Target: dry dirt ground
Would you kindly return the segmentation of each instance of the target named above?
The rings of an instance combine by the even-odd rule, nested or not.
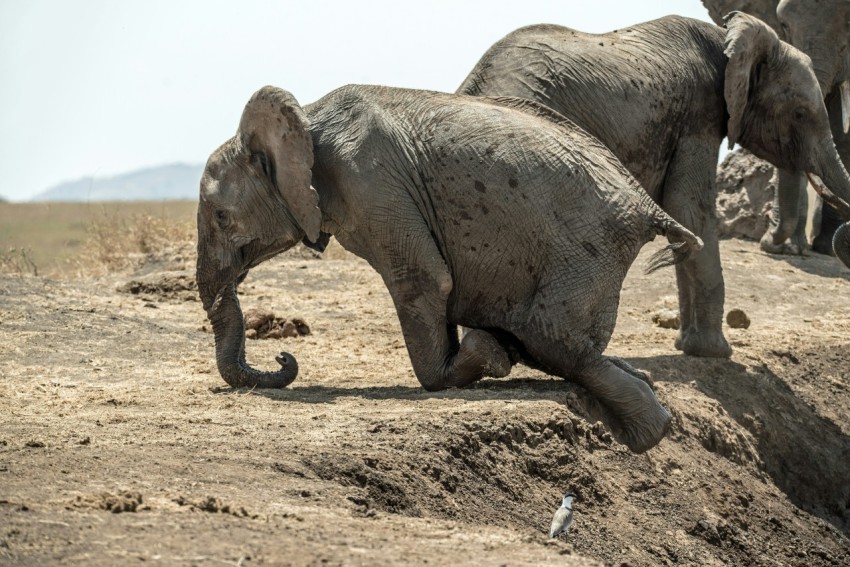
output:
[[[850,565],[850,272],[828,257],[782,258],[760,254],[755,243],[733,240],[722,242],[729,309],[742,308],[753,322],[748,329],[725,329],[735,351],[731,360],[707,360],[679,355],[673,348],[674,331],[653,326],[652,314],[676,305],[673,269],[645,276],[641,268],[659,243],[646,246],[625,284],[618,326],[608,351],[651,373],[659,396],[675,416],[667,439],[644,455],[632,455],[588,415],[580,387],[518,366],[509,379],[488,380],[466,389],[427,394],[412,374],[392,304],[379,278],[365,262],[340,252],[322,261],[291,254],[256,268],[240,288],[243,306],[270,309],[282,318],[303,317],[313,332],[305,337],[248,342],[248,359],[256,366],[270,368],[282,348],[298,356],[301,376],[287,390],[230,390],[214,366],[213,340],[192,287],[191,272],[148,272],[66,282],[32,277],[2,277],[0,291],[0,565],[166,565],[477,564],[496,565]],[[565,489],[577,491],[576,519],[566,541],[547,539],[548,525]]]

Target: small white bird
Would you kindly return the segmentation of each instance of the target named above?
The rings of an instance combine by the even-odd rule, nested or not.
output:
[[[553,518],[550,530],[550,537],[554,538],[562,533],[566,533],[572,523],[573,517],[573,510],[572,505],[575,493],[569,490],[564,497],[561,506],[556,511]]]

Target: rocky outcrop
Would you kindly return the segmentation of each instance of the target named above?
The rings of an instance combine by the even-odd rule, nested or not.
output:
[[[777,185],[777,176],[775,168],[770,164],[758,158],[744,149],[738,149],[727,155],[717,169],[717,203],[718,229],[720,237],[735,237],[759,240],[767,229]]]

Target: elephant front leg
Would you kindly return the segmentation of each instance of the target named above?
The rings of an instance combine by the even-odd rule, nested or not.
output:
[[[601,357],[598,361],[593,362],[579,373],[578,380],[604,407],[609,418],[608,425],[616,439],[630,448],[633,452],[642,453],[658,444],[666,433],[670,425],[672,418],[668,410],[660,404],[653,391],[640,375],[624,362],[607,357]]]
[[[799,173],[778,169],[778,187],[774,198],[773,211],[770,217],[770,222],[767,230],[760,240],[760,246],[762,250],[769,253],[799,255],[803,254],[808,248],[805,230],[808,202],[806,187],[807,183],[805,176]]]
[[[491,334],[479,329],[471,329],[459,342],[457,326],[447,321],[448,299],[453,287],[451,274],[430,232],[415,211],[410,211],[404,220],[380,224],[387,230],[374,237],[382,242],[380,256],[373,263],[381,274],[394,302],[412,365],[417,378],[425,389],[432,391],[465,386],[486,376],[503,377],[509,374],[512,366],[508,353]],[[401,206],[398,211],[403,214],[406,210]]]
[[[465,386],[487,376],[500,378],[508,375],[512,369],[508,354],[491,334],[478,329],[469,330],[458,342],[457,327],[446,320],[446,294],[436,287],[423,286],[421,280],[417,282],[397,283],[391,291],[412,365],[417,378],[425,389],[432,391]]]

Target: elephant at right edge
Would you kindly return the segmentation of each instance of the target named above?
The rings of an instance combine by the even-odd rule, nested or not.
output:
[[[809,55],[827,107],[833,138],[845,167],[850,164],[850,0],[702,0],[713,20],[719,23],[728,12],[738,10],[757,17],[769,24],[783,39]],[[790,171],[780,168],[771,224],[760,242],[762,249],[768,252],[802,254],[808,247],[805,231],[807,212],[806,178],[803,172]],[[815,231],[812,247],[817,252],[828,254],[834,249],[833,242],[844,242],[838,248],[850,246],[850,230],[840,228],[842,214],[834,207],[824,207],[820,229]],[[842,230],[837,237],[836,230]]]
[[[811,173],[824,181],[835,204],[850,202],[850,180],[833,142],[826,108],[810,58],[779,38],[767,24],[751,16],[737,12],[728,16],[726,29],[699,20],[670,16],[606,34],[589,34],[557,25],[538,25],[518,29],[490,47],[456,92],[476,96],[515,96],[537,101],[568,117],[608,146],[663,209],[705,241],[703,253],[676,266],[681,325],[676,347],[693,356],[728,357],[732,352],[722,332],[724,289],[715,213],[715,179],[719,147],[724,136],[780,168]],[[845,223],[836,234],[837,255],[850,267],[850,223]]]

